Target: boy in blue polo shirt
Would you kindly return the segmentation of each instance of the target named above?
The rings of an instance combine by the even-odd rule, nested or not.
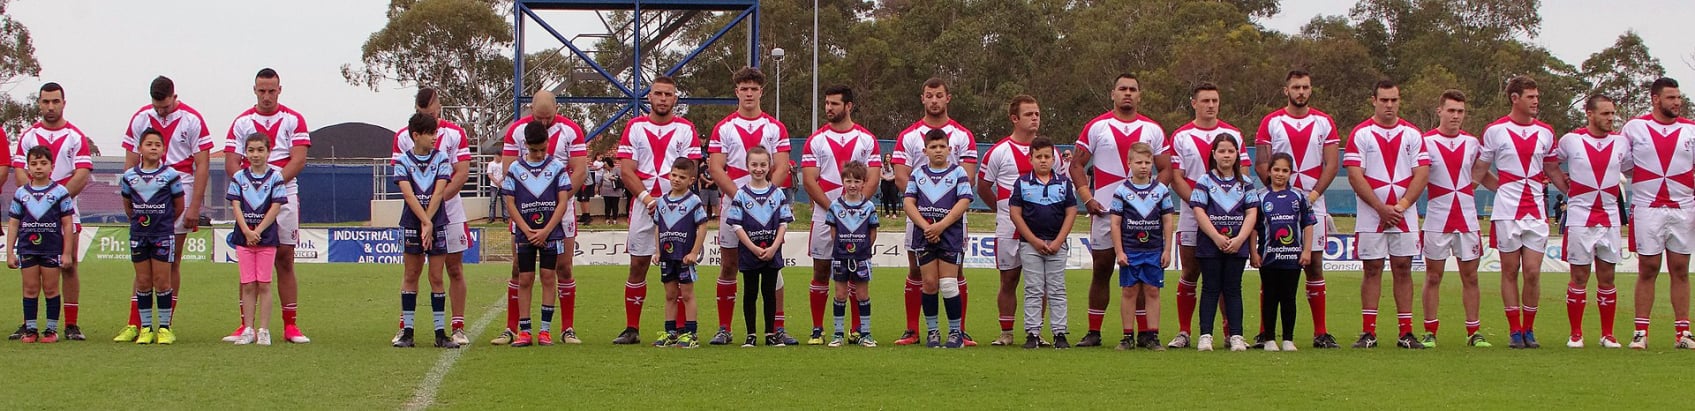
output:
[[[1068,256],[1067,238],[1077,213],[1075,193],[1071,181],[1062,174],[1054,173],[1053,166],[1056,160],[1054,144],[1047,137],[1035,137],[1030,146],[1032,172],[1023,176],[1014,184],[1012,193],[1008,200],[1010,218],[1021,241],[1019,252],[1023,272],[1025,297],[1024,301],[1026,341],[1023,347],[1027,349],[1039,348],[1042,344],[1040,337],[1043,303],[1047,304],[1054,347],[1060,349],[1068,348],[1066,316],[1068,309],[1065,280],[1065,267]]]

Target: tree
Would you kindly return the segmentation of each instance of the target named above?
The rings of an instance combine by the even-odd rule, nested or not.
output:
[[[1590,55],[1582,64],[1581,76],[1592,86],[1588,93],[1605,95],[1613,99],[1620,116],[1633,117],[1647,112],[1650,107],[1649,87],[1654,80],[1665,75],[1665,69],[1659,60],[1651,55],[1646,45],[1636,32],[1629,30],[1619,36],[1612,46]]]
[[[10,89],[25,79],[39,76],[41,67],[34,54],[35,50],[30,33],[27,27],[11,18],[6,9],[11,0],[0,0],[0,89]],[[7,94],[0,94],[0,124],[7,130],[21,130],[33,122],[39,116],[33,100],[18,100]]]

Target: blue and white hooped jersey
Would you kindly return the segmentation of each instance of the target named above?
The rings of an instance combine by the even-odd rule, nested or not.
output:
[[[1253,185],[1240,176],[1226,180],[1213,173],[1208,173],[1206,177],[1199,180],[1191,195],[1189,206],[1203,208],[1208,219],[1219,233],[1228,237],[1234,237],[1243,230],[1248,210],[1258,208],[1260,200]],[[1196,241],[1196,257],[1215,257],[1224,255],[1213,241]],[[1234,256],[1246,258],[1248,254],[1248,247],[1239,247]]]
[[[401,154],[393,163],[391,177],[396,183],[405,182],[411,186],[411,191],[421,206],[426,208],[435,192],[436,182],[451,180],[454,171],[452,160],[445,154],[438,150],[433,150],[428,154],[421,157],[410,151]],[[404,228],[419,228],[422,220],[408,207],[404,207],[398,224]],[[448,221],[444,202],[430,219],[434,227],[444,227]]]
[[[1164,236],[1165,216],[1178,213],[1173,198],[1175,194],[1164,184],[1152,181],[1147,186],[1139,186],[1127,180],[1114,193],[1110,208],[1111,213],[1120,217],[1122,222],[1120,228],[1124,251],[1163,251],[1167,241]]]
[[[561,201],[569,201],[563,194],[572,188],[569,174],[563,162],[550,156],[539,162],[532,162],[526,159],[519,159],[511,164],[502,183],[501,194],[512,196],[514,204],[520,214],[519,219],[531,229],[539,229],[544,227],[558,207],[564,206]],[[548,241],[564,240],[565,234],[562,221],[548,236]],[[524,243],[522,236],[514,236],[515,243]],[[519,233],[514,225],[513,234]],[[561,218],[573,218],[571,215]]]
[[[702,201],[699,196],[690,191],[680,198],[675,198],[668,194],[660,197],[655,205],[654,218],[657,227],[661,261],[680,261],[694,249],[698,236],[699,227],[707,222],[708,218]]]
[[[735,194],[729,207],[724,211],[726,223],[733,227],[740,227],[754,244],[760,247],[767,247],[773,244],[780,228],[794,219],[790,203],[783,191],[773,184],[762,191],[749,186],[742,186]],[[763,262],[751,253],[739,253],[740,267],[751,267]],[[781,268],[783,262],[781,258],[773,258],[772,263]]]
[[[252,228],[261,223],[266,215],[272,207],[280,207],[288,202],[287,190],[279,168],[271,165],[265,174],[254,175],[249,168],[236,173],[230,182],[225,199],[238,203],[240,216]],[[280,244],[277,224],[273,223],[260,233],[259,246],[276,246]],[[237,231],[231,234],[239,237],[239,225]]]
[[[932,223],[942,220],[962,200],[970,201],[974,199],[972,184],[969,177],[960,166],[954,165],[942,170],[934,170],[929,164],[913,169],[904,197],[916,199],[915,204],[921,216]],[[936,246],[941,247],[943,251],[962,251],[965,233],[963,219],[944,230]],[[916,250],[928,249],[923,236],[914,224],[914,232],[908,234],[910,247]]]
[[[56,183],[52,183],[44,187],[26,185],[15,191],[13,201],[9,209],[11,217],[19,221],[19,231],[16,235],[14,242],[17,255],[60,255],[64,252],[62,217],[76,213],[74,202],[66,188]]]
[[[838,260],[849,259],[859,261],[868,260],[872,254],[871,233],[881,225],[875,204],[866,199],[854,205],[845,199],[839,199],[830,205],[825,216],[825,224],[832,228],[834,237],[833,257]]]
[[[159,236],[171,236],[175,234],[175,216],[182,211],[176,209],[175,200],[185,196],[181,182],[183,174],[172,167],[162,166],[154,170],[145,170],[139,165],[124,172],[119,180],[120,194],[130,201],[133,212],[130,217],[132,237]]]

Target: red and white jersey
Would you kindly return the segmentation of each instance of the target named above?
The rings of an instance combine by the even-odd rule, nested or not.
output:
[[[1479,160],[1485,168],[1492,163],[1496,169],[1498,183],[1491,217],[1491,221],[1514,220],[1544,220],[1546,175],[1543,169],[1544,162],[1552,160],[1556,138],[1551,126],[1539,121],[1528,124],[1517,124],[1508,117],[1503,117],[1485,128],[1482,136],[1483,146]]]
[[[695,160],[702,158],[699,143],[694,125],[682,117],[675,117],[667,123],[656,123],[648,116],[641,116],[630,120],[621,137],[617,153],[617,158],[634,160],[635,166],[634,172],[641,180],[642,187],[648,190],[650,196],[657,198],[671,191],[669,175],[675,160],[680,157]]]
[[[801,168],[814,167],[819,168],[819,178],[817,183],[831,202],[840,197],[842,184],[841,167],[852,161],[862,162],[868,167],[882,167],[880,150],[873,134],[857,124],[847,132],[838,132],[825,125],[808,138],[803,148]],[[813,222],[824,222],[825,212],[813,212],[812,217]],[[815,208],[828,205],[813,204]]]
[[[467,143],[467,134],[459,125],[444,119],[438,119],[434,147],[449,158],[450,165],[462,162],[470,162],[472,158]],[[391,164],[397,163],[404,154],[414,149],[415,144],[408,127],[402,127],[395,135],[391,160]],[[447,214],[449,224],[463,223],[467,221],[462,199],[459,195],[451,195],[445,199],[442,205],[443,209]]]
[[[569,160],[573,157],[587,157],[586,135],[578,124],[562,115],[556,115],[553,122],[547,129],[549,150],[552,156],[566,165],[567,172],[571,172]],[[502,156],[520,158],[527,154],[528,150],[527,145],[521,141],[530,122],[534,120],[534,116],[526,116],[509,125],[503,137],[503,145]]]
[[[1326,148],[1340,145],[1340,138],[1332,118],[1325,113],[1310,107],[1306,116],[1292,116],[1284,109],[1278,109],[1263,118],[1256,134],[1256,150],[1269,149],[1271,153],[1287,153],[1293,158],[1293,174],[1290,181],[1293,186],[1308,192],[1315,190],[1324,168],[1324,153]],[[1328,214],[1324,196],[1320,195],[1318,201],[1312,204],[1315,214]]]
[[[1564,220],[1567,227],[1615,227],[1620,225],[1619,197],[1621,193],[1622,172],[1630,168],[1630,144],[1622,134],[1613,134],[1597,137],[1590,134],[1587,128],[1580,128],[1561,137],[1554,152],[1555,160],[1566,165],[1568,172],[1567,213]]]
[[[978,179],[993,182],[996,188],[996,202],[1001,205],[997,208],[998,214],[1005,214],[1005,202],[1009,199],[1014,185],[1021,176],[1032,171],[1031,154],[1030,144],[1020,143],[1014,140],[1010,136],[1002,139],[990,148],[979,168]],[[1065,172],[1056,168],[1055,172]]]
[[[1625,168],[1632,170],[1631,202],[1632,206],[1642,206],[1660,208],[1695,208],[1695,157],[1695,121],[1679,117],[1671,124],[1661,123],[1648,115],[1627,121],[1621,131],[1628,141],[1633,165]]]
[[[1200,179],[1206,177],[1210,171],[1207,165],[1212,152],[1212,142],[1220,135],[1229,136],[1236,142],[1240,165],[1245,168],[1253,165],[1243,146],[1244,141],[1239,129],[1221,120],[1213,128],[1203,128],[1191,122],[1178,129],[1166,140],[1167,146],[1164,151],[1170,154],[1172,167],[1178,171],[1192,189]]]
[[[144,131],[150,128],[157,131],[164,137],[165,147],[162,160],[163,164],[171,166],[181,173],[181,184],[190,185],[194,182],[194,154],[211,150],[215,146],[202,115],[186,104],[179,102],[176,110],[162,117],[157,114],[152,105],[144,105],[133,115],[122,139],[122,149],[139,154],[139,145],[138,140]]]
[[[725,172],[733,181],[736,187],[746,186],[751,180],[747,162],[748,149],[755,146],[764,147],[771,155],[772,161],[789,158],[785,153],[791,151],[788,132],[785,126],[772,116],[763,113],[757,118],[744,118],[738,113],[732,113],[718,123],[712,131],[707,146],[707,154],[725,154]]]
[[[60,184],[67,184],[76,169],[85,169],[92,170],[91,149],[86,143],[88,137],[69,121],[59,128],[50,128],[39,122],[27,128],[17,136],[15,149],[12,155],[12,168],[21,169],[27,165],[27,153],[32,147],[41,146],[49,148],[53,156],[53,167],[48,177]]]
[[[271,137],[271,149],[268,161],[271,165],[281,168],[287,166],[291,157],[290,151],[294,146],[309,147],[311,142],[308,126],[302,115],[283,105],[279,105],[278,110],[270,114],[261,114],[256,109],[250,108],[235,118],[226,136],[225,152],[227,161],[232,154],[240,163],[241,168],[249,168],[242,145],[246,137],[254,133],[261,133]],[[288,182],[290,194],[297,194],[297,186],[292,180]]]
[[[1475,183],[1472,178],[1473,166],[1480,156],[1481,144],[1479,139],[1461,130],[1457,135],[1449,136],[1432,129],[1423,135],[1424,148],[1431,160],[1426,191],[1428,200],[1423,231],[1446,233],[1473,233],[1479,231],[1475,194]]]
[[[925,146],[924,135],[936,128],[930,127],[921,120],[914,123],[899,134],[896,139],[894,150],[890,158],[891,165],[905,165],[911,167],[928,164],[928,157],[924,152]],[[950,118],[947,123],[939,129],[947,134],[950,151],[948,161],[953,165],[975,164],[980,161],[974,135],[967,129]]]
[[[1368,119],[1356,127],[1351,134],[1343,156],[1343,167],[1359,167],[1372,190],[1372,194],[1381,202],[1393,206],[1409,191],[1415,168],[1429,166],[1432,160],[1424,148],[1422,133],[1417,127],[1403,119],[1391,127],[1383,127]],[[1400,225],[1385,228],[1381,227],[1381,217],[1366,206],[1362,196],[1356,223],[1356,232],[1413,232],[1418,223],[1417,207],[1410,207],[1403,213]]]
[[[1140,114],[1131,122],[1122,121],[1113,116],[1113,112],[1107,112],[1095,118],[1084,126],[1075,144],[1077,149],[1090,153],[1092,165],[1094,169],[1094,182],[1093,187],[1097,193],[1106,193],[1106,197],[1096,196],[1104,199],[1109,197],[1129,177],[1128,162],[1131,146],[1137,142],[1148,143],[1156,156],[1166,154],[1165,134],[1161,126],[1152,120]],[[1155,170],[1156,175],[1161,170]]]

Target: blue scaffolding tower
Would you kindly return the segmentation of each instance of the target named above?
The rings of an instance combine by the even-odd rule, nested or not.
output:
[[[641,16],[642,12],[683,10],[737,12],[736,17],[720,28],[706,41],[698,45],[674,66],[662,71],[661,75],[672,76],[741,22],[748,22],[748,66],[759,67],[759,0],[636,0],[620,1],[598,0],[516,0],[513,7],[514,47],[514,88],[513,115],[515,121],[530,97],[526,95],[523,79],[525,48],[524,34],[526,21],[531,21],[554,37],[615,89],[618,94],[610,96],[559,96],[556,101],[566,103],[620,104],[624,105],[611,117],[599,122],[588,134],[587,138],[594,138],[632,112],[646,112],[645,97],[651,86],[643,77],[641,61],[644,47],[655,44],[681,27],[681,21],[661,30],[652,39],[643,39]],[[633,52],[627,84],[619,79],[618,74],[608,70],[537,14],[536,10],[563,10],[582,11],[627,10],[633,13],[631,45]],[[680,104],[711,104],[732,105],[736,103],[734,96],[722,97],[690,97],[678,99]]]

